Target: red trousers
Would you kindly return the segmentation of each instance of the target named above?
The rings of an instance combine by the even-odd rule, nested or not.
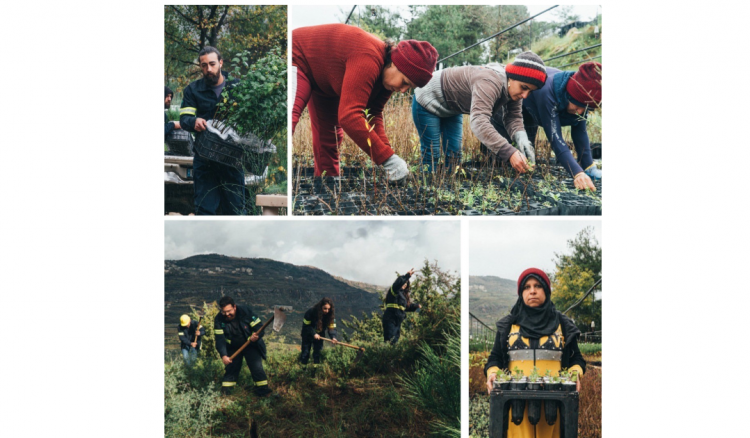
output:
[[[339,99],[326,97],[312,91],[309,79],[297,68],[297,86],[292,115],[293,134],[303,110],[307,106],[311,120],[314,160],[314,176],[320,176],[325,172],[326,176],[339,176],[339,148],[343,140],[343,130],[338,124],[338,115]]]

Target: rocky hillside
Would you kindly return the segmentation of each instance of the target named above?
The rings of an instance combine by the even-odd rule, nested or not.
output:
[[[469,308],[471,313],[490,326],[501,317],[507,314],[515,303],[517,299],[516,282],[512,280],[505,279],[494,276],[470,276],[469,281],[470,288],[469,299]]]
[[[260,258],[255,259],[232,257],[216,254],[194,256],[181,260],[166,260],[164,265],[165,283],[165,321],[167,345],[176,346],[175,328],[180,315],[189,312],[191,305],[198,307],[207,302],[217,301],[224,295],[230,295],[239,303],[248,305],[265,320],[271,315],[275,305],[292,306],[294,310],[288,317],[286,324],[280,333],[274,336],[280,341],[297,342],[304,312],[324,296],[332,298],[335,304],[337,320],[379,309],[380,301],[377,294],[352,286],[355,282],[347,283],[318,268],[307,266],[301,266]],[[378,286],[365,285],[372,291]]]

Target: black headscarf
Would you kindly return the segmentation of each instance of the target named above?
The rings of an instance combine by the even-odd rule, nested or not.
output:
[[[544,272],[534,268],[530,268],[523,272],[518,282],[518,299],[511,311],[511,315],[513,319],[513,323],[519,325],[521,336],[529,338],[539,338],[550,335],[555,332],[560,323],[559,313],[552,302],[551,297],[551,291],[548,278]],[[529,278],[534,278],[541,283],[545,292],[546,298],[545,302],[540,306],[535,308],[527,306],[524,302],[522,293],[523,287]]]

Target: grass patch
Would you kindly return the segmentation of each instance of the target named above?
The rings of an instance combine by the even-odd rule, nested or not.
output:
[[[578,343],[578,347],[582,354],[588,355],[592,355],[597,353],[601,353],[602,349],[601,343]]]

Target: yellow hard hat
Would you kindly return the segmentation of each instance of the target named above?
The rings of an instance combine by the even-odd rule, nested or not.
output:
[[[180,322],[181,326],[188,326],[190,323],[190,317],[186,314],[185,314],[180,317]]]

